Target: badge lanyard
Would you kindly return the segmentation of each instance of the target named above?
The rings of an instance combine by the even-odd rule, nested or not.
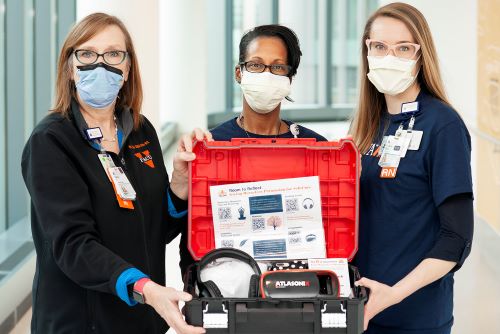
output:
[[[107,176],[111,183],[117,199],[118,203],[121,208],[134,209],[133,202],[136,198],[136,193],[124,171],[121,167],[116,167],[112,158],[102,147],[101,142],[103,136],[100,128],[92,128],[86,130],[87,138],[94,143],[100,148],[100,152],[98,155],[99,160]]]
[[[415,115],[419,107],[418,102],[402,103],[402,113],[411,112],[411,116],[407,131],[404,129],[404,123],[402,122],[393,136],[384,136],[381,145],[381,154],[378,165],[383,168],[381,169],[380,178],[395,178],[396,176],[400,161],[406,156],[408,150],[418,150],[423,135],[423,131],[414,130],[415,120]]]

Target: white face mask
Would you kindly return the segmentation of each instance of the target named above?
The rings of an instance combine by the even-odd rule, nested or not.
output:
[[[245,99],[251,108],[258,113],[265,114],[270,112],[276,108],[286,96],[290,95],[291,89],[290,77],[275,75],[269,72],[257,73],[242,71],[241,86]]]
[[[377,89],[379,92],[390,95],[396,95],[405,91],[414,81],[418,74],[414,76],[412,74],[414,68],[416,64],[417,60],[411,60],[403,59],[390,55],[382,57],[367,56],[370,71],[367,75],[368,78]]]

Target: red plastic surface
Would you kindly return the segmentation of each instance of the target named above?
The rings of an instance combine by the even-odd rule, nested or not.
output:
[[[189,164],[189,192],[188,247],[193,257],[197,260],[215,247],[209,186],[217,185],[309,176],[319,176],[322,207],[323,224],[325,231],[327,258],[353,258],[358,248],[358,233],[359,153],[352,140],[342,140],[338,142],[318,142],[314,139],[265,139],[235,139],[231,141],[195,142],[193,150],[197,158]]]

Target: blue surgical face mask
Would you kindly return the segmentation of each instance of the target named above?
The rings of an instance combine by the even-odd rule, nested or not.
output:
[[[96,64],[81,66],[77,66],[78,70],[79,81],[76,84],[76,88],[79,95],[83,102],[93,108],[98,109],[104,108],[112,104],[116,99],[120,89],[123,78],[123,73],[121,70],[103,63],[98,63]]]

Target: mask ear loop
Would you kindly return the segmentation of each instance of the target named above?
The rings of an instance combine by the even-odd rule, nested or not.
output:
[[[421,58],[421,50],[420,53],[418,57],[416,57],[418,58],[412,61],[415,61],[415,67],[418,64]],[[420,73],[420,69],[421,69],[423,64],[421,62],[420,65],[416,74],[415,73],[415,78],[418,77],[419,73]]]
[[[286,96],[285,99],[290,102],[294,103],[295,102],[290,96]],[[290,78],[290,83],[292,83],[292,78]]]

